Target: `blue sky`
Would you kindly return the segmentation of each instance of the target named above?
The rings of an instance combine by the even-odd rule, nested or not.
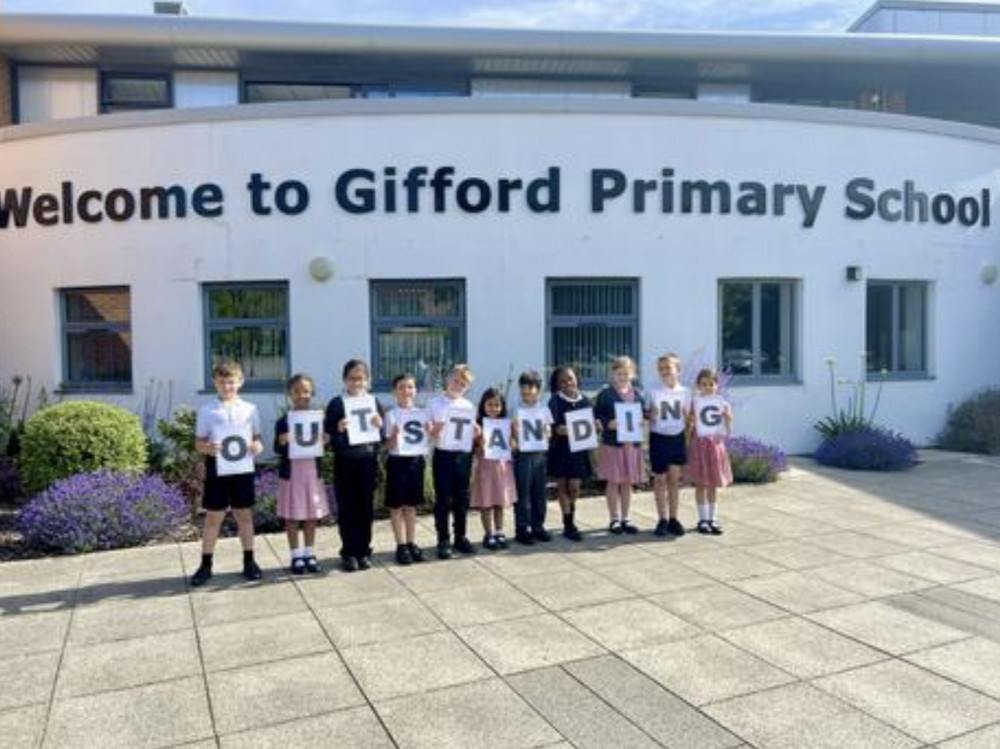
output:
[[[548,29],[674,29],[840,31],[870,7],[873,0],[185,0],[192,15],[255,18],[279,18],[299,20],[320,20],[345,23],[416,24],[459,26],[491,26]],[[10,12],[45,12],[151,14],[152,0],[0,0],[0,8]]]

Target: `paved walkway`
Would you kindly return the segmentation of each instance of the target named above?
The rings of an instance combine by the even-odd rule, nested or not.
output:
[[[730,489],[723,498],[724,537],[653,538],[650,496],[639,495],[634,519],[647,531],[631,539],[608,536],[602,500],[584,500],[578,514],[591,531],[581,545],[567,542],[404,568],[392,564],[389,525],[377,525],[378,565],[369,572],[292,579],[283,573],[284,540],[277,535],[257,540],[266,579],[261,585],[242,582],[236,543],[221,545],[214,583],[192,593],[184,584],[200,553],[190,544],[0,565],[0,746],[74,749],[127,747],[254,748],[578,747],[727,749],[741,747],[816,749],[824,747],[986,749],[1000,745],[1000,460],[928,452],[916,470],[897,476],[821,470],[803,460],[775,486]],[[321,556],[333,567],[337,533],[329,528],[321,534]],[[693,521],[691,491],[682,493],[686,523]],[[421,540],[429,546],[433,533],[424,525]]]

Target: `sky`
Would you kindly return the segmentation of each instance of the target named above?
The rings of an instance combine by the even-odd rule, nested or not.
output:
[[[603,30],[616,29],[643,30],[754,30],[830,32],[843,30],[873,4],[873,0],[185,0],[191,15],[208,17],[273,18],[367,24],[435,25],[545,29]],[[0,0],[0,10],[10,12],[151,14],[153,0]]]

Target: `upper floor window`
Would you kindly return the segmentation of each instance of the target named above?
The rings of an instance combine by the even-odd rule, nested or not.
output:
[[[928,283],[924,282],[904,281],[871,281],[867,283],[866,316],[866,348],[868,373],[877,373],[885,371],[888,375],[925,377],[928,373],[927,352]]]
[[[171,78],[169,74],[125,73],[106,72],[101,74],[100,91],[101,112],[105,113],[162,108],[170,108],[173,104]]]
[[[246,387],[262,389],[283,388],[290,372],[288,297],[288,284],[284,282],[249,282],[245,283],[213,283],[203,285],[204,320],[206,349],[204,377],[207,389],[212,385],[211,371],[215,364],[224,359],[236,360],[241,364]]]
[[[793,379],[796,375],[796,309],[797,281],[782,279],[720,280],[720,336],[721,368],[735,375],[771,379]]]
[[[373,385],[387,388],[396,375],[408,372],[417,376],[418,386],[429,388],[440,384],[443,377],[452,366],[466,360],[466,314],[464,281],[455,279],[435,279],[431,280],[371,281],[370,292],[372,335]]]
[[[132,346],[130,292],[128,287],[63,289],[60,293],[60,300],[63,336],[63,388],[75,390],[129,390],[132,386]]]
[[[595,387],[608,381],[611,361],[618,356],[630,356],[638,366],[639,340],[638,307],[639,299],[639,281],[633,278],[602,278],[588,279],[561,278],[547,280],[546,298],[547,316],[547,367],[568,365],[574,368],[581,383],[588,387]]]

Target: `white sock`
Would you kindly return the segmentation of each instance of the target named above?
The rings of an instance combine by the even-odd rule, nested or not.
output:
[[[709,521],[709,505],[706,503],[698,503],[697,505],[698,515],[699,521]]]
[[[303,549],[303,553],[302,556],[305,557],[315,556],[313,548],[309,546],[305,546]]]
[[[303,549],[299,547],[300,548],[294,548],[291,552],[291,556],[293,560],[303,557]]]
[[[716,521],[717,515],[717,503],[713,502],[708,504],[708,519],[712,522]]]

